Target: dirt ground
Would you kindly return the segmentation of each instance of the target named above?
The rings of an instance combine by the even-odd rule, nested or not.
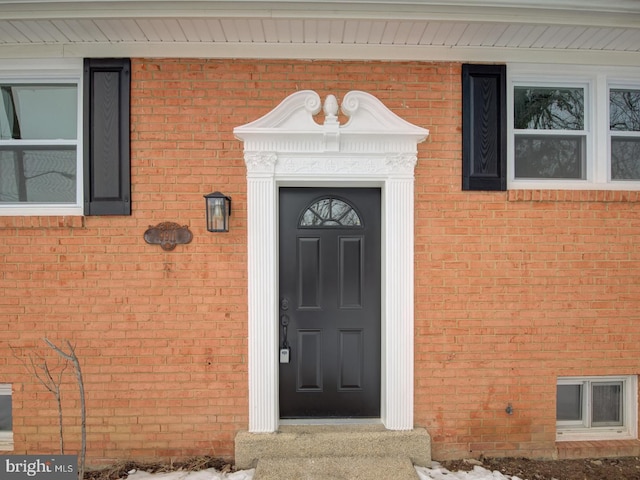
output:
[[[438,462],[444,467],[451,471],[461,470],[466,471],[472,470],[475,465],[479,465],[489,470],[497,470],[506,475],[515,475],[524,480],[640,480],[640,457],[625,457],[621,458],[610,458],[571,460],[533,460],[522,458],[483,458],[479,460],[466,460],[446,461]],[[105,468],[90,470],[85,473],[85,480],[114,480],[127,478],[127,472],[133,469],[142,470],[152,473],[167,472],[179,469],[195,471],[208,468],[215,468],[221,471],[234,471],[233,466],[225,460],[204,456],[191,458],[183,462],[168,464],[142,464],[134,462],[124,462]]]
[[[612,458],[569,460],[533,460],[521,458],[483,458],[476,463],[463,460],[438,462],[450,471],[464,470],[468,471],[473,469],[475,463],[489,470],[497,470],[506,475],[515,475],[524,480],[640,480],[640,457],[623,457],[621,458]]]

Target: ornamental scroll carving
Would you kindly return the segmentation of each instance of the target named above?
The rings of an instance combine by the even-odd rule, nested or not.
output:
[[[405,154],[389,155],[387,156],[386,161],[387,166],[392,170],[399,171],[413,172],[415,168],[417,161],[417,156],[412,154]]]
[[[248,170],[254,172],[270,173],[274,170],[277,160],[277,154],[270,152],[245,152],[244,157],[246,165]]]
[[[287,158],[277,165],[276,172],[287,174],[333,174],[342,175],[357,174],[361,175],[400,174],[413,174],[417,161],[417,156],[413,154],[390,154],[385,157],[371,158],[315,158],[303,159]]]
[[[344,175],[349,174],[377,174],[387,170],[387,167],[381,159],[365,158],[367,159],[352,158],[321,158],[301,159],[288,158],[278,165],[277,172],[285,174],[315,174],[319,175],[326,174]]]

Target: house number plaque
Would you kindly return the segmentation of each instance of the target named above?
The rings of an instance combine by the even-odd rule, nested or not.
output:
[[[149,244],[159,244],[163,250],[170,251],[174,249],[177,244],[187,244],[191,242],[193,236],[186,225],[182,226],[173,222],[164,222],[154,226],[150,226],[144,234],[144,240]]]

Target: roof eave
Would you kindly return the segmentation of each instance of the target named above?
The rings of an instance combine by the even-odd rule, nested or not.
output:
[[[590,0],[544,0],[532,1],[494,0],[486,2],[463,0],[436,1],[432,0],[397,1],[365,0],[283,0],[279,1],[263,0],[188,0],[177,2],[173,0],[69,0],[65,1],[49,0],[0,0],[0,19],[14,20],[64,18],[117,18],[166,17],[170,18],[193,17],[295,18],[336,19],[422,19],[446,21],[488,21],[514,23],[538,23],[556,25],[588,25],[614,27],[640,27],[640,2],[633,0],[609,0],[605,2]]]

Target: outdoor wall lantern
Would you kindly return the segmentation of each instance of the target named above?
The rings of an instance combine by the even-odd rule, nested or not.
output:
[[[207,230],[210,232],[229,232],[229,218],[231,214],[231,198],[217,191],[204,196],[206,203],[206,216]]]

